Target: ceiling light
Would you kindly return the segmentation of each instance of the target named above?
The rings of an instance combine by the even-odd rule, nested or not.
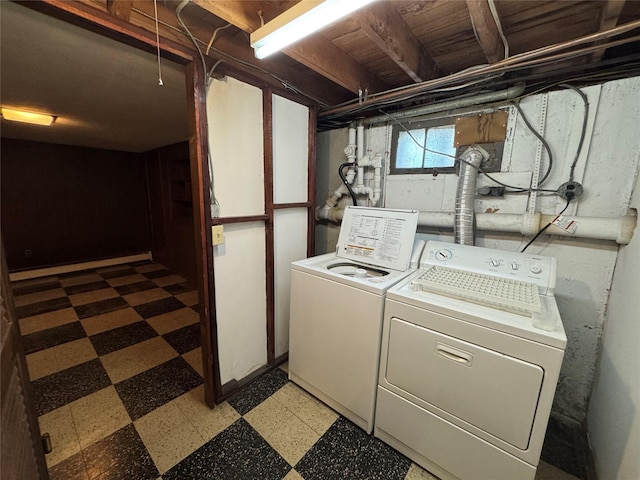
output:
[[[298,3],[274,19],[250,34],[250,42],[255,51],[255,56],[260,59],[264,58],[321,29],[374,1],[374,0],[303,0]]]
[[[46,126],[50,126],[55,121],[56,117],[51,115],[30,112],[2,107],[1,110],[2,116],[5,120],[21,122]]]

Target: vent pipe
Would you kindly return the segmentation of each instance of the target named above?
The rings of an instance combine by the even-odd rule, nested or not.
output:
[[[454,240],[456,244],[470,245],[474,245],[475,241],[475,231],[474,205],[476,186],[476,182],[481,162],[489,157],[488,153],[479,146],[475,145],[470,147],[463,153],[460,168],[460,174],[457,188],[455,206],[454,231]]]

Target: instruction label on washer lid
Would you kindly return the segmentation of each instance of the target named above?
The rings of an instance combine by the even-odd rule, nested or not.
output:
[[[386,267],[394,270],[403,271],[408,268],[412,251],[417,226],[418,212],[409,210],[394,210],[377,208],[355,207],[346,207],[339,235],[337,255],[342,258],[346,258],[373,266]]]

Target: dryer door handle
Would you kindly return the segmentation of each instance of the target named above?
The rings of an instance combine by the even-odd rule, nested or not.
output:
[[[436,341],[436,349],[435,353],[445,358],[465,366],[471,366],[473,358],[472,354],[448,345]]]

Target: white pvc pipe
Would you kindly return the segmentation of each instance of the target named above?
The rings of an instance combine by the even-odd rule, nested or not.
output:
[[[619,244],[625,245],[629,243],[633,235],[637,222],[637,214],[636,210],[630,210],[626,215],[614,218],[586,217],[562,215],[565,220],[575,222],[575,231],[571,232],[553,225],[545,231],[550,235],[615,241]],[[556,218],[556,214],[535,214],[533,227],[529,230],[526,224],[526,214],[476,213],[476,228],[480,230],[518,233],[530,237]],[[421,211],[418,218],[418,226],[445,229],[453,229],[455,213],[441,212],[429,212]],[[341,221],[344,209],[338,207],[325,210],[321,213],[321,209],[316,209],[316,215],[319,220],[327,220],[338,223]]]
[[[358,161],[364,157],[364,126],[361,121],[357,127],[357,132],[356,136],[357,140],[356,142],[357,146],[357,153],[356,151]]]

